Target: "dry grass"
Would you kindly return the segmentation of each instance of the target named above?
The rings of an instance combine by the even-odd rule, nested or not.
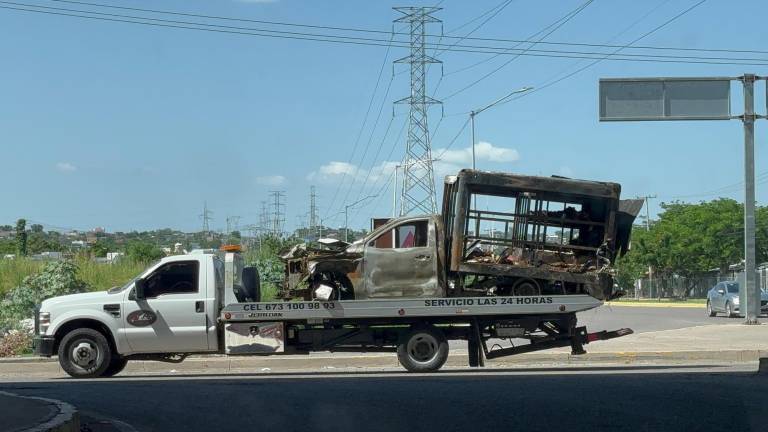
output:
[[[74,260],[79,269],[78,276],[87,283],[92,290],[96,291],[109,289],[114,286],[122,285],[140,273],[145,268],[146,264],[125,259],[112,264],[97,263],[84,258]],[[26,259],[14,259],[10,260],[0,260],[0,298],[9,290],[20,285],[24,278],[36,273],[41,269],[45,262]]]

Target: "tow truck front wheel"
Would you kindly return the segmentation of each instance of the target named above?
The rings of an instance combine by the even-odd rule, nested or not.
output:
[[[448,356],[448,345],[447,340],[442,332],[438,329],[432,326],[425,327],[417,327],[410,330],[403,338],[397,347],[398,359],[401,365],[410,372],[431,372],[440,369],[446,361]]]
[[[105,336],[97,330],[86,328],[79,328],[71,331],[64,336],[59,345],[58,354],[59,363],[66,373],[75,378],[92,378],[102,376],[110,365],[112,361],[112,354],[110,346]]]

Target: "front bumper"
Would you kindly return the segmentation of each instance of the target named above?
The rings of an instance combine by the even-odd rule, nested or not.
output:
[[[38,356],[51,357],[54,353],[54,338],[51,336],[36,336],[33,340],[34,354]]]

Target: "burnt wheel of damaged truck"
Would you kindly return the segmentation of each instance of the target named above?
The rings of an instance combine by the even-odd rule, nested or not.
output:
[[[102,376],[111,363],[112,355],[110,346],[105,336],[99,331],[89,328],[78,328],[67,333],[60,342],[58,352],[59,363],[66,373],[75,378],[90,378]]]
[[[446,337],[440,330],[433,326],[418,326],[411,329],[402,339],[397,348],[398,359],[402,366],[410,372],[431,372],[440,369],[446,361],[448,356],[448,345]]]
[[[351,282],[346,275],[334,272],[321,272],[314,280],[311,291],[312,295],[312,300],[328,301],[345,300],[354,300],[354,290]]]
[[[513,295],[520,296],[535,296],[541,294],[541,290],[538,283],[534,280],[530,279],[524,279],[516,283],[512,291]]]

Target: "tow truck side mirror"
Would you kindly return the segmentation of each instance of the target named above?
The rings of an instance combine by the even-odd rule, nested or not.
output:
[[[134,283],[135,291],[135,296],[136,300],[143,300],[146,298],[145,296],[146,280],[142,278],[137,278]]]

